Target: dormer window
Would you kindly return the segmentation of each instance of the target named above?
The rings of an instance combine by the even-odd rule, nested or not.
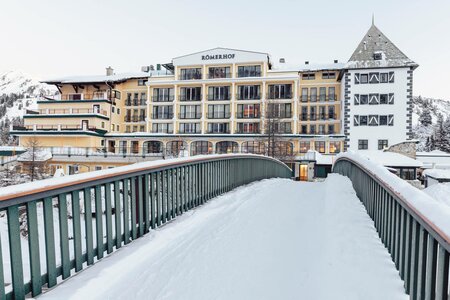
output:
[[[373,56],[374,60],[382,60],[383,57],[382,52],[374,52]]]

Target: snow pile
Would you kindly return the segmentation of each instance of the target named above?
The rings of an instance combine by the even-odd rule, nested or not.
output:
[[[440,203],[442,203],[450,207],[450,183],[439,183],[430,186],[422,190],[424,192],[436,200]]]
[[[351,182],[343,176],[333,174],[323,183],[307,183],[281,179],[265,180],[242,187],[210,201],[206,204],[184,214],[173,221],[126,246],[40,297],[44,299],[346,299],[409,299],[389,254],[381,242],[371,220],[352,188]]]
[[[363,151],[358,151],[358,153],[366,157],[370,160],[378,164],[389,167],[414,167],[418,168],[423,166],[422,162],[401,154],[393,152],[381,151],[375,151],[365,150]]]
[[[39,149],[36,149],[34,152],[29,150],[18,157],[18,161],[22,162],[39,161],[41,162],[50,160],[52,158],[52,154],[48,151]]]
[[[384,182],[384,184],[402,198],[425,219],[432,223],[446,235],[448,240],[450,240],[450,207],[442,203],[436,201],[431,197],[422,191],[413,186],[406,181],[391,173],[387,169],[381,165],[356,152],[351,151],[344,153],[338,154],[337,159],[342,158],[347,158],[358,163],[369,172],[370,172]]]
[[[425,176],[429,176],[438,179],[450,179],[450,170],[442,169],[426,169],[428,170],[424,170],[423,175]]]

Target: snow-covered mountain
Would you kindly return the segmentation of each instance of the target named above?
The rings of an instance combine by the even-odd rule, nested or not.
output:
[[[20,124],[27,109],[35,109],[37,106],[37,99],[40,94],[48,93],[54,90],[53,87],[41,83],[36,79],[20,71],[9,71],[0,75],[0,127],[1,133],[0,140],[0,144],[8,143],[8,133],[10,124]]]
[[[436,126],[438,119],[439,114],[442,114],[444,120],[450,117],[450,101],[448,100],[428,98],[419,96],[417,97],[413,97],[413,131],[415,138],[419,140],[420,142],[418,149],[421,150],[425,150],[425,146],[427,139],[435,134]],[[420,122],[420,117],[428,113],[431,117],[431,124],[427,126]]]

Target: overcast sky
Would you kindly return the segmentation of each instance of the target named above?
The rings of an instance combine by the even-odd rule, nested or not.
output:
[[[414,94],[450,99],[447,87],[450,80],[450,0],[380,0],[376,1],[360,0],[297,1],[281,0],[266,1],[258,0],[202,0],[198,1],[146,0],[98,0],[38,0],[0,0],[0,72],[11,70],[21,70],[40,79],[64,75],[103,74],[106,66],[111,65],[117,72],[138,71],[140,66],[168,62],[174,57],[219,46],[233,48],[266,52],[277,58],[284,57],[288,63],[302,62],[306,60],[317,62],[347,61],[370,26],[372,13],[375,13],[375,23],[403,52],[420,65],[414,75]]]

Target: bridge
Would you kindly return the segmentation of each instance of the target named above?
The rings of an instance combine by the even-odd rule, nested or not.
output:
[[[124,167],[70,176],[1,189],[0,194],[0,211],[7,216],[0,218],[1,249],[0,296],[4,299],[23,299],[28,296],[38,296],[45,299],[87,298],[208,299],[250,298],[267,299],[329,299],[406,299],[447,299],[449,277],[449,225],[445,213],[431,209],[422,193],[379,166],[373,165],[354,155],[343,155],[334,163],[333,173],[324,182],[302,183],[290,180],[291,170],[277,160],[262,156],[238,155],[213,155],[140,163]]]

